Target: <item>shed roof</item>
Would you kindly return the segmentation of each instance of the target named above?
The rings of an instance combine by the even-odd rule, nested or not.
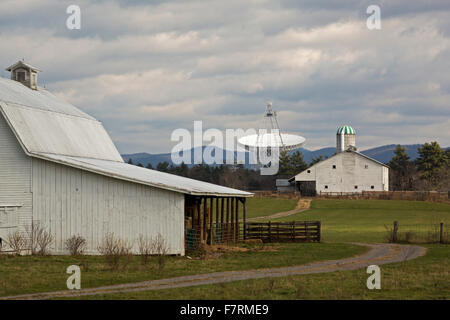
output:
[[[231,196],[248,197],[253,195],[252,193],[174,175],[131,165],[124,163],[122,158],[108,134],[100,122],[72,105],[56,97],[46,90],[39,87],[38,90],[32,90],[16,81],[0,78],[0,111],[10,127],[27,155],[93,172],[111,177],[192,195]]]
[[[18,62],[12,65],[5,70],[10,71],[11,71],[16,68],[21,67],[25,67],[37,72],[41,72],[42,71],[33,66],[23,61],[18,61]]]
[[[201,181],[141,167],[122,162],[111,161],[98,159],[74,157],[59,155],[38,153],[37,157],[77,168],[120,179],[187,194],[195,195],[247,197],[253,196],[252,193]]]

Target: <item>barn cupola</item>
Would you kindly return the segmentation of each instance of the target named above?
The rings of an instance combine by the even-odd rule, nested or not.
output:
[[[37,74],[40,70],[26,63],[22,60],[14,64],[6,69],[6,70],[11,72],[11,79],[19,82],[33,90],[37,90]]]
[[[356,135],[355,131],[352,127],[348,125],[344,125],[344,126],[339,127],[337,131],[337,136],[336,151],[337,153],[345,151],[350,149],[351,150],[356,150],[356,145],[355,141]]]

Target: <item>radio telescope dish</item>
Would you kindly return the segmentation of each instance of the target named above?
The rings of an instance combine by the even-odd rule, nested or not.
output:
[[[259,129],[257,134],[245,136],[238,140],[239,143],[247,148],[266,148],[268,149],[277,148],[281,151],[291,151],[301,146],[306,140],[304,137],[296,134],[282,133],[279,127],[277,119],[277,115],[275,111],[273,111],[271,102],[268,102],[264,116],[264,121],[263,128]]]

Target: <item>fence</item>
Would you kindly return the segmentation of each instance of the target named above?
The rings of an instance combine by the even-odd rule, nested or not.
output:
[[[245,239],[260,239],[264,242],[320,242],[321,238],[321,225],[320,221],[304,221],[278,222],[274,223],[270,221],[266,223],[252,222],[247,223],[245,229]]]
[[[206,240],[202,241],[201,234],[200,230],[190,228],[186,229],[185,234],[185,249],[188,251],[194,251],[200,248],[201,242],[206,243],[211,245],[218,244],[228,244],[240,242],[244,239],[243,234],[243,223],[237,223],[213,223],[210,229],[208,225]]]
[[[425,201],[444,202],[448,202],[450,198],[450,192],[424,191],[363,191],[358,193],[332,192],[321,192],[317,195],[322,198],[328,198],[351,199],[369,199],[392,200],[402,200]]]
[[[426,224],[400,224],[396,221],[395,221],[392,228],[387,228],[387,238],[388,242],[399,243],[437,243],[446,244],[450,243],[450,225],[442,223]]]
[[[207,228],[207,238],[203,243],[212,244],[231,244],[243,241],[243,240],[260,239],[264,242],[320,242],[321,238],[321,223],[314,221],[293,221],[291,222],[247,222],[244,227],[244,223],[214,223],[211,229]],[[185,230],[185,251],[194,251],[200,248],[202,241],[200,230],[189,228]]]

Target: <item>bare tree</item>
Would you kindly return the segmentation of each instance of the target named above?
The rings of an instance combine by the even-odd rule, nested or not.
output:
[[[148,261],[149,256],[155,252],[155,241],[150,237],[140,234],[138,240],[139,252],[141,257],[141,261],[143,265],[146,265]]]
[[[20,232],[19,231],[15,231],[15,232],[8,234],[6,241],[12,250],[18,255],[20,255],[22,251],[26,249],[27,247],[27,240],[25,236]]]
[[[41,229],[39,233],[37,238],[38,246],[38,254],[41,255],[48,255],[50,247],[54,240],[54,238],[52,234],[44,229]]]
[[[169,248],[165,239],[159,232],[154,241],[154,249],[156,254],[158,258],[158,270],[160,273],[162,272],[166,262],[165,260],[167,255],[169,251]]]
[[[45,255],[49,254],[49,250],[52,243],[53,243],[54,239],[53,235],[42,226],[39,221],[35,221],[33,220],[31,224],[25,228],[27,233],[28,241],[27,245],[29,249],[33,255],[37,254],[41,255]]]
[[[132,243],[126,240],[123,240],[117,237],[112,233],[106,234],[101,243],[97,248],[100,253],[105,256],[106,261],[110,266],[114,270],[118,270],[120,266],[120,262],[122,257],[126,257],[125,263],[124,267],[129,263],[131,255]]]
[[[65,248],[69,251],[72,256],[78,256],[83,254],[85,249],[86,249],[87,243],[86,239],[81,236],[77,235],[79,236],[74,235],[65,241]]]

